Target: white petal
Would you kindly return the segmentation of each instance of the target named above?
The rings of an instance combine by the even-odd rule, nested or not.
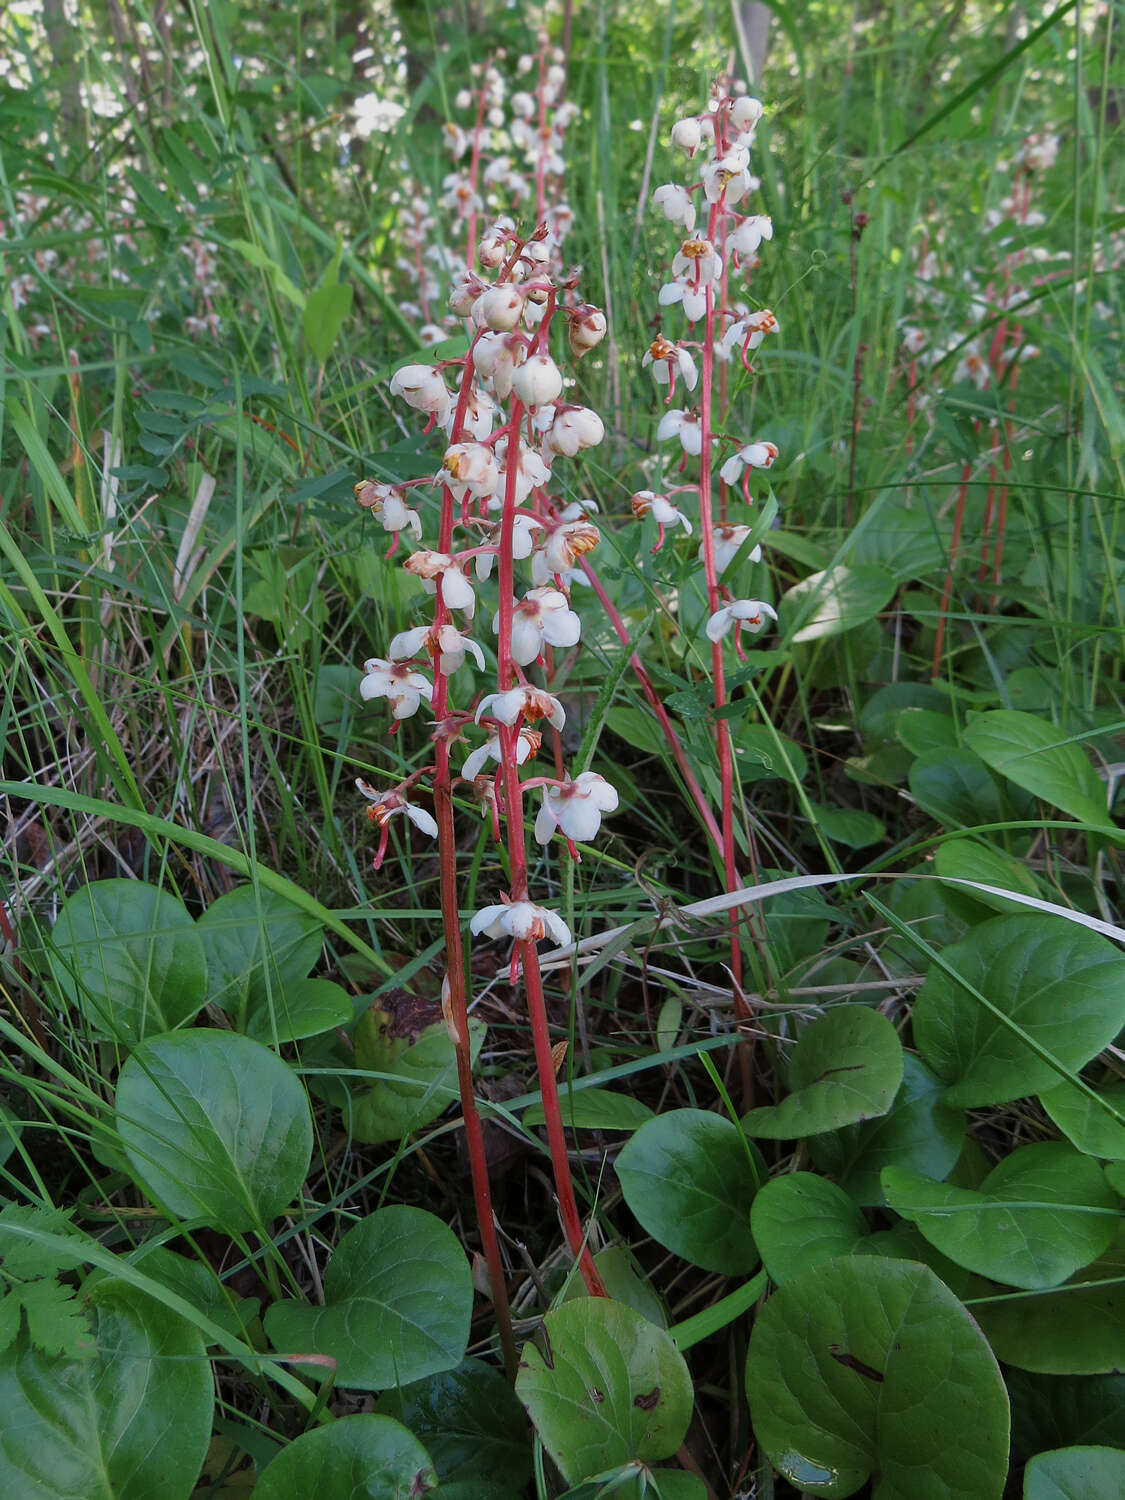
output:
[[[544,800],[537,816],[534,827],[534,837],[540,845],[547,845],[551,840],[556,830],[556,821],[545,795]]]
[[[429,812],[424,809],[407,803],[404,810],[407,817],[416,827],[429,836],[434,838],[438,837],[438,825]]]
[[[490,741],[472,751],[467,757],[462,767],[461,776],[467,780],[472,780],[481,773],[489,758],[490,750]]]
[[[428,633],[429,627],[422,626],[414,629],[396,634],[393,638],[388,649],[388,654],[391,660],[405,660],[418,654],[422,648]]]
[[[712,615],[708,620],[704,631],[710,640],[717,642],[727,635],[732,627],[733,622],[730,609],[725,606]]]
[[[473,916],[470,923],[470,932],[475,935],[485,931],[491,936],[499,936],[502,929],[500,925],[508,910],[506,906],[499,904],[485,907]],[[490,930],[495,926],[501,930],[494,932]]]
[[[442,572],[442,595],[444,603],[448,608],[462,610],[475,609],[475,595],[471,585],[465,575],[459,568],[451,567]]]
[[[572,935],[567,925],[557,913],[549,910],[543,909],[541,913],[545,920],[550,934],[558,946],[568,946],[572,941]]]
[[[572,611],[564,609],[554,611],[544,616],[543,623],[543,637],[551,646],[568,647],[577,643],[581,635],[581,622],[579,616]]]

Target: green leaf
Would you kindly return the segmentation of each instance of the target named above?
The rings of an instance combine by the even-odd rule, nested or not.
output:
[[[830,841],[840,843],[850,848],[861,849],[878,842],[885,837],[885,827],[881,820],[862,809],[850,808],[832,808],[810,801],[809,805],[816,825]]]
[[[1024,1477],[1024,1500],[1119,1500],[1125,1492],[1125,1452],[1107,1447],[1078,1446],[1039,1454],[1028,1463]]]
[[[779,1287],[834,1257],[849,1254],[870,1233],[864,1214],[841,1187],[809,1172],[796,1172],[772,1179],[757,1195],[751,1211],[751,1227],[763,1262],[773,1282]]]
[[[51,935],[48,957],[58,985],[100,1035],[113,1037],[132,1047],[147,1035],[175,1030],[193,1019],[205,1002],[207,991],[206,956],[194,922],[181,901],[158,888],[134,880],[112,879],[94,882],[78,890],[63,903]]]
[[[141,1186],[157,1202],[181,1218],[202,1219],[231,1233],[264,1226],[297,1198],[309,1166],[312,1147],[312,1124],[306,1092],[288,1065],[262,1045],[238,1034],[203,1029],[183,1031],[145,1041],[126,1062],[119,1077],[115,1102],[117,1126],[132,1169]]]
[[[264,249],[253,243],[239,238],[229,240],[230,247],[239,253],[248,263],[265,272],[272,281],[277,291],[296,307],[303,309],[306,303],[306,296]]]
[[[703,1481],[691,1472],[649,1466],[636,1462],[607,1471],[588,1482],[567,1490],[558,1500],[707,1500],[708,1491]]]
[[[1012,1408],[1012,1440],[1013,1462],[1021,1462],[1032,1454],[1052,1448],[1083,1444],[1103,1444],[1116,1448],[1125,1448],[1125,1375],[1080,1377],[1038,1375],[1010,1368],[1004,1373]]]
[[[1000,1360],[1021,1369],[1055,1375],[1094,1375],[1115,1373],[1125,1367],[1125,1229],[1119,1229],[1113,1247],[1094,1264],[1079,1270],[1072,1283],[1052,1291],[1015,1293],[997,1299],[970,1302],[971,1310]]]
[[[936,850],[935,867],[939,876],[946,879],[969,880],[1041,898],[1041,888],[1026,866],[990,846],[971,838],[949,838]],[[978,902],[996,911],[1026,913],[1026,908],[1018,903],[987,892],[966,890],[957,886],[958,897]]]
[[[86,1358],[94,1351],[90,1328],[82,1305],[75,1301],[75,1289],[50,1278],[14,1285],[4,1300],[6,1308],[14,1299],[23,1309],[30,1345],[50,1356],[64,1356],[69,1359]]]
[[[945,951],[943,956],[956,972],[1016,1024],[1014,1029],[980,1005],[969,991],[934,964],[917,996],[913,1014],[914,1043],[929,1066],[948,1085],[945,1102],[956,1107],[971,1108],[1001,1103],[1049,1088],[1058,1081],[1058,1073],[1032,1050],[1023,1036],[1031,1038],[1048,1051],[1063,1068],[1075,1073],[1113,1041],[1125,1023],[1125,959],[1106,939],[1062,918],[1006,915],[987,920]]]
[[[880,568],[890,573],[898,584],[911,582],[944,568],[947,551],[930,515],[922,511],[887,505],[880,509],[874,523],[866,528],[852,547],[851,562],[858,567]]]
[[[643,1228],[667,1249],[702,1268],[732,1275],[753,1271],[759,1259],[750,1230],[750,1207],[765,1173],[751,1157],[737,1127],[723,1116],[699,1110],[683,1109],[666,1112],[646,1122],[626,1144],[617,1158],[617,1175],[627,1204]]]
[[[531,1476],[531,1456],[525,1414],[509,1383],[494,1368],[472,1358],[451,1369],[382,1395],[375,1409],[402,1422],[427,1447],[437,1473],[442,1500],[517,1500]]]
[[[1080,745],[1069,740],[1065,733],[1036,715],[1012,710],[998,710],[975,717],[965,730],[965,741],[989,766],[1035,796],[1093,827],[1114,827],[1107,808],[1105,788]]]
[[[267,1044],[281,1044],[318,1035],[351,1022],[355,1011],[350,996],[335,982],[321,978],[305,978],[288,983],[282,991],[274,994],[272,1008],[268,1003],[254,1008],[247,1017],[246,1035]]]
[[[434,1120],[459,1098],[455,1049],[438,1004],[401,989],[392,989],[379,996],[360,1020],[355,1032],[355,1066],[379,1075],[364,1094],[353,1100],[352,1130],[357,1140],[372,1144],[400,1140]],[[475,1063],[487,1031],[483,1023],[471,1017],[469,1024],[471,1057]]]
[[[335,283],[322,286],[308,294],[302,318],[302,327],[307,345],[319,365],[325,364],[352,306],[354,290],[350,284]]]
[[[963,1189],[892,1166],[883,1171],[884,1190],[890,1207],[917,1226],[929,1242],[958,1264],[1006,1285],[1030,1289],[1054,1287],[1105,1252],[1114,1239],[1118,1202],[1099,1165],[1062,1142],[1041,1142],[1018,1148],[995,1167],[978,1190]]]
[[[341,1386],[380,1391],[456,1367],[465,1356],[473,1296],[471,1275],[465,1256],[453,1233],[435,1216],[414,1207],[396,1205],[375,1211],[341,1237],[324,1275],[324,1307],[290,1301],[275,1303],[265,1312],[265,1331],[276,1349],[325,1355],[337,1361],[336,1382]]]
[[[435,1487],[436,1477],[430,1456],[415,1436],[397,1421],[383,1415],[359,1414],[340,1417],[329,1425],[301,1434],[271,1461],[253,1491],[254,1500],[374,1500],[414,1500]]]
[[[615,1131],[634,1131],[654,1117],[652,1109],[642,1101],[630,1095],[616,1093],[607,1089],[591,1088],[579,1090],[569,1090],[563,1084],[560,1088],[560,1104],[563,1121],[570,1128]],[[543,1103],[533,1103],[523,1114],[522,1121],[525,1126],[541,1125],[545,1120]]]
[[[919,806],[939,822],[949,827],[967,827],[1003,821],[1010,812],[1000,788],[982,760],[969,748],[943,746],[920,755],[909,768],[908,779],[911,794]]]
[[[965,1309],[929,1269],[915,1263],[856,1256],[829,1261],[782,1287],[760,1311],[751,1335],[745,1385],[755,1434],[772,1463],[802,1492],[835,1497],[850,1496],[872,1477],[872,1500],[1001,1500],[1008,1461],[1008,1404],[1000,1372],[990,1349]]]
[[[840,565],[828,570],[812,574],[788,590],[779,603],[778,614],[790,632],[789,639],[794,643],[803,643],[843,633],[874,618],[888,603],[896,588],[894,576],[880,568],[864,567],[853,568]]]
[[[675,1454],[685,1438],[693,1407],[693,1389],[686,1363],[666,1333],[629,1308],[604,1298],[586,1298],[563,1304],[544,1318],[538,1343],[524,1347],[515,1388],[545,1448],[568,1483],[574,1485],[614,1467],[638,1460],[647,1464]]]
[[[895,734],[904,746],[919,758],[927,755],[939,748],[951,750],[958,746],[957,730],[953,720],[946,714],[922,707],[909,707],[900,712],[895,722]]]
[[[836,1007],[805,1029],[793,1051],[789,1067],[789,1093],[779,1105],[756,1108],[743,1117],[742,1126],[749,1135],[771,1139],[794,1139],[817,1134],[884,1115],[889,1111],[903,1079],[903,1051],[894,1027],[882,1014],[863,1006],[851,1005]]]
[[[9,1202],[0,1212],[0,1230],[13,1226],[29,1226],[48,1234],[73,1236],[75,1240],[74,1255],[46,1252],[40,1244],[12,1236],[0,1235],[0,1264],[5,1275],[19,1279],[29,1279],[75,1268],[84,1262],[83,1245],[87,1237],[75,1230],[71,1222],[73,1210],[42,1208]]]
[[[1125,1162],[1125,1127],[1070,1082],[1060,1080],[1055,1087],[1039,1091],[1040,1102],[1054,1124],[1079,1150],[1093,1157]],[[1114,1083],[1094,1091],[1120,1114],[1125,1116],[1125,1083]]]
[[[940,1181],[954,1168],[965,1138],[964,1115],[943,1103],[944,1085],[910,1052],[904,1055],[904,1081],[888,1113],[880,1118],[813,1137],[808,1144],[811,1157],[818,1168],[834,1177],[854,1201],[862,1206],[879,1206],[885,1202],[879,1174],[886,1165],[912,1168]]]
[[[747,784],[768,779],[781,779],[795,785],[804,779],[808,768],[807,757],[795,742],[778,733],[769,726],[760,724],[740,724],[734,730],[732,736],[737,766],[741,780]],[[735,700],[737,704],[746,700]]]
[[[90,1295],[95,1353],[86,1360],[53,1359],[20,1345],[0,1354],[0,1405],[6,1438],[0,1448],[0,1494],[30,1500],[79,1497],[83,1500],[188,1500],[200,1472],[210,1436],[214,1397],[212,1376],[199,1332],[152,1299],[119,1281],[105,1280]]]
[[[270,890],[247,884],[237,887],[211,904],[196,925],[206,951],[210,999],[233,1018],[239,1030],[248,1029],[252,1019],[256,1031],[264,1036],[263,1019],[267,1025],[272,1013],[283,1027],[291,1014],[287,991],[303,979],[320,956],[323,944],[322,927],[312,915]]]

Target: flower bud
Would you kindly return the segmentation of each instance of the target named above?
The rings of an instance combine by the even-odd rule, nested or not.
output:
[[[743,96],[734,100],[731,110],[731,120],[737,130],[745,131],[757,125],[764,113],[764,107],[761,101],[749,96]]]
[[[562,390],[562,374],[549,355],[540,353],[532,356],[516,369],[512,382],[512,391],[527,406],[538,406],[556,401]]]
[[[504,284],[491,287],[480,295],[472,306],[471,315],[474,322],[478,327],[486,327],[494,331],[510,331],[517,326],[524,308],[525,297],[515,286]]]
[[[694,155],[701,142],[701,131],[699,122],[691,118],[686,118],[676,122],[671,131],[671,141],[672,145],[684,151],[690,156]]]
[[[607,330],[607,321],[604,313],[592,305],[584,304],[570,312],[568,324],[568,341],[571,352],[576,358],[580,358],[600,343]]]

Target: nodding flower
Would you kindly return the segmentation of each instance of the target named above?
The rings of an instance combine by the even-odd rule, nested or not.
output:
[[[763,629],[767,619],[777,622],[777,612],[768,604],[759,600],[737,599],[715,612],[708,620],[705,629],[709,639],[717,643],[735,629],[737,641],[743,630],[756,635]]]
[[[372,866],[377,870],[381,867],[387,849],[390,819],[396,815],[403,815],[417,828],[431,838],[438,837],[438,826],[431,814],[424,809],[408,802],[400,787],[381,792],[361,778],[357,778],[354,785],[368,801],[367,815],[381,830],[380,842]]]
[[[512,658],[519,666],[527,666],[538,659],[546,645],[568,647],[577,644],[581,634],[581,620],[570,608],[566,595],[556,588],[537,587],[530,590],[514,607],[510,648]],[[493,631],[499,633],[500,617],[498,612],[493,621]]]
[[[619,799],[618,791],[599,773],[585,771],[573,780],[552,785],[543,789],[543,802],[535,824],[535,838],[542,845],[549,843],[556,829],[562,832],[571,846],[577,841],[588,842],[598,835],[603,814],[617,810]]]
[[[678,437],[685,455],[698,456],[702,451],[702,429],[699,412],[674,409],[665,414],[657,428],[657,440],[664,441],[673,437]]]
[[[690,232],[694,227],[696,220],[696,209],[686,188],[677,184],[664,184],[656,189],[653,195],[653,202],[672,223],[681,225]]]
[[[549,936],[559,947],[570,945],[572,938],[570,930],[558,913],[524,900],[507,902],[487,906],[474,915],[470,923],[470,931],[475,935],[482,934],[494,939],[509,937],[518,942],[524,941],[537,942]],[[510,981],[514,986],[518,976],[519,958],[518,949],[513,954],[509,974]]]
[[[777,457],[780,450],[770,441],[759,441],[745,445],[727,458],[720,470],[720,476],[724,483],[735,486],[741,479],[748,502],[750,498],[746,488],[749,471],[756,469],[770,469]]]
[[[433,697],[433,686],[423,674],[402,661],[389,661],[373,657],[364,663],[364,674],[360,682],[360,695],[366,701],[385,697],[390,704],[396,722],[411,716],[417,711],[423,697],[428,703]]]
[[[639,520],[651,514],[658,526],[658,541],[651,550],[655,553],[662,547],[665,535],[665,528],[669,526],[680,525],[689,536],[693,530],[690,519],[685,515],[664,496],[649,490],[635,492],[630,501],[633,516]]]
[[[488,695],[481,700],[475,716],[478,723],[485,715],[511,728],[521,719],[532,720],[546,719],[557,731],[565,726],[565,711],[558,699],[544,690],[531,685],[523,685],[503,692]]]
[[[498,730],[489,727],[486,742],[469,753],[463,764],[461,775],[467,781],[472,781],[481,774],[490,758],[498,764],[502,761],[502,746]],[[518,731],[514,748],[514,755],[517,765],[522,765],[537,753],[542,741],[542,733],[525,726]]]
[[[658,335],[650,345],[642,360],[642,368],[651,367],[655,383],[669,386],[668,401],[672,399],[677,374],[683,379],[688,391],[693,391],[698,383],[698,371],[694,359],[688,350]]]
[[[442,601],[447,608],[463,611],[470,620],[475,612],[476,600],[474,590],[459,562],[454,558],[442,553],[424,549],[413,553],[406,559],[403,565],[406,570],[419,578],[427,592],[436,593],[437,581],[441,579]]]

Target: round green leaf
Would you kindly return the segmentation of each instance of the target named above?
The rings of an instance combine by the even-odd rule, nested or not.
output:
[[[1026,866],[995,849],[972,838],[951,838],[936,850],[935,865],[938,875],[946,879],[968,880],[1037,897],[1042,895],[1039,885]],[[1001,912],[1026,912],[1027,907],[998,895],[957,886],[953,888],[962,899],[967,898]]]
[[[51,935],[50,964],[61,989],[99,1033],[133,1046],[146,1036],[174,1030],[194,1018],[207,998],[207,967],[204,947],[192,918],[178,898],[151,885],[125,879],[95,881],[77,891],[63,903]]]
[[[1115,1373],[1125,1367],[1125,1230],[1120,1230],[1111,1249],[1093,1265],[1082,1268],[1070,1283],[1050,1292],[1015,1293],[993,1300],[970,1301],[969,1305],[999,1359],[1024,1370],[1055,1375],[1094,1375]]]
[[[888,570],[899,584],[917,580],[944,567],[947,555],[945,545],[930,514],[920,510],[910,510],[900,506],[882,505],[857,539],[852,550],[852,561],[858,565],[879,567]]]
[[[1125,957],[1102,937],[1060,917],[1004,915],[984,922],[943,953],[949,965],[1014,1023],[1014,1028],[984,1008],[969,991],[934,964],[916,998],[913,1016],[913,1038],[923,1058],[947,1086],[946,1103],[968,1109],[1004,1102],[1046,1089],[1058,1081],[1057,1071],[1034,1053],[1020,1033],[1034,1039],[1065,1068],[1075,1073],[1115,1039],[1125,1022]]]
[[[274,991],[269,999],[251,1009],[246,1020],[246,1035],[267,1044],[281,1044],[318,1035],[351,1022],[354,1012],[352,1002],[346,991],[333,981],[321,978],[304,978],[288,982]]]
[[[1033,795],[1094,827],[1114,827],[1107,807],[1106,790],[1081,745],[1038,715],[1012,710],[999,710],[979,715],[970,721],[964,733],[965,743],[993,769]]]
[[[428,1453],[415,1436],[397,1421],[382,1415],[358,1414],[341,1417],[329,1425],[304,1433],[282,1450],[266,1469],[253,1492],[254,1500],[383,1500],[414,1500],[436,1486],[436,1476]]]
[[[1114,1239],[1118,1201],[1098,1164],[1062,1142],[1028,1144],[1007,1156],[986,1178],[979,1191],[957,1188],[893,1166],[882,1172],[884,1190],[890,1207],[917,1227],[930,1243],[958,1264],[1004,1284],[1029,1289],[1054,1287],[1105,1252]]]
[[[1080,1444],[1098,1444],[1125,1449],[1125,1375],[1109,1375],[1080,1378],[1034,1374],[1009,1367],[1004,1374],[1012,1409],[1012,1450],[1014,1462],[1022,1462],[1037,1452]]]
[[[755,1434],[772,1463],[802,1492],[839,1498],[853,1494],[871,1477],[873,1500],[999,1500],[1004,1488],[1008,1455],[1008,1403],[998,1365],[979,1330],[959,1302],[926,1266],[856,1255],[837,1259],[811,1270],[778,1291],[759,1313],[750,1341],[745,1383]]]
[[[693,1388],[687,1365],[667,1334],[631,1309],[604,1298],[587,1298],[566,1303],[545,1316],[538,1344],[525,1345],[515,1387],[545,1447],[568,1484],[576,1485],[609,1469],[637,1460],[647,1464],[675,1454],[685,1438],[693,1408]]]
[[[253,1018],[255,1035],[272,1041],[269,1019],[271,1000],[279,1029],[288,1012],[283,997],[291,985],[305,978],[322,951],[322,928],[316,919],[276,893],[247,884],[236,888],[211,904],[196,924],[207,953],[210,999],[233,1018],[238,1030],[249,1030]],[[292,1036],[309,1036],[317,1033],[300,1030]]]
[[[558,1500],[707,1500],[708,1490],[702,1479],[691,1472],[677,1469],[653,1468],[637,1462],[598,1476],[593,1480],[567,1490]]]
[[[755,1198],[751,1214],[751,1228],[764,1265],[775,1285],[781,1286],[822,1263],[853,1251],[870,1232],[862,1212],[839,1186],[809,1172],[796,1172],[769,1181]]]
[[[517,1500],[531,1476],[531,1446],[524,1412],[509,1383],[494,1368],[472,1358],[449,1370],[384,1394],[377,1402],[377,1410],[402,1422],[427,1447],[437,1473],[442,1500]]]
[[[880,1118],[811,1138],[809,1152],[816,1166],[836,1179],[852,1200],[862,1206],[880,1206],[885,1200],[879,1174],[885,1166],[909,1167],[939,1181],[948,1175],[958,1159],[965,1136],[964,1115],[943,1103],[944,1085],[911,1053],[904,1054],[904,1081],[888,1113]]]
[[[563,1121],[569,1128],[614,1131],[634,1131],[653,1117],[653,1110],[642,1101],[630,1095],[597,1088],[569,1090],[563,1084],[560,1088],[560,1104]],[[542,1102],[529,1105],[521,1120],[525,1126],[542,1125],[545,1118]]]
[[[856,849],[867,847],[885,837],[885,825],[871,813],[855,808],[830,808],[810,800],[809,806],[816,826],[829,840]]]
[[[1028,1463],[1024,1477],[1024,1500],[1120,1500],[1125,1493],[1125,1452],[1108,1447],[1080,1446],[1039,1454]]]
[[[234,1033],[199,1028],[148,1039],[127,1059],[119,1078],[115,1103],[117,1127],[134,1175],[148,1194],[179,1217],[206,1221],[231,1233],[262,1227],[296,1199],[307,1172],[312,1148],[312,1124],[306,1092],[288,1065],[258,1042]]]
[[[921,757],[940,747],[951,750],[958,746],[958,734],[956,725],[948,714],[921,707],[908,707],[899,713],[895,722],[895,735],[912,754]]]
[[[410,1206],[391,1206],[373,1213],[341,1237],[324,1275],[324,1307],[291,1301],[275,1303],[265,1312],[265,1329],[276,1350],[320,1354],[337,1360],[337,1385],[381,1391],[456,1367],[466,1354],[473,1297],[471,1274],[464,1253],[453,1234],[436,1216]]]
[[[1057,1086],[1039,1092],[1040,1102],[1054,1124],[1081,1152],[1104,1159],[1119,1161],[1125,1160],[1125,1127],[1069,1081],[1059,1080]],[[1094,1091],[1120,1114],[1125,1117],[1125,1083],[1115,1083]]]
[[[916,803],[939,822],[949,827],[969,827],[1001,821],[1010,815],[1002,790],[979,757],[968,748],[942,746],[919,755],[909,768],[908,777],[910,791]]]
[[[0,1354],[0,1407],[5,1437],[0,1445],[0,1493],[15,1500],[57,1500],[63,1496],[91,1500],[188,1500],[202,1467],[211,1432],[214,1398],[213,1380],[200,1334],[183,1320],[127,1284],[106,1279],[90,1291],[95,1353],[85,1360],[52,1359],[28,1349],[24,1337]]]
[[[628,1141],[617,1159],[617,1175],[627,1204],[643,1228],[663,1246],[702,1268],[733,1275],[755,1269],[759,1259],[750,1230],[750,1207],[765,1173],[751,1155],[737,1127],[729,1119],[699,1109],[672,1110],[648,1121]]]
[[[352,1128],[355,1139],[372,1144],[399,1140],[430,1123],[459,1099],[455,1048],[438,1004],[398,988],[379,996],[360,1020],[355,1032],[355,1066],[378,1075],[366,1092],[353,1101]],[[469,1018],[470,1052],[474,1063],[479,1053],[487,1029],[479,1020]]]
[[[790,638],[795,644],[840,634],[873,619],[885,606],[895,592],[896,582],[892,574],[877,567],[848,567],[839,565],[828,570],[810,575],[789,589],[779,604],[778,612],[782,620],[792,622],[798,626]]]
[[[884,1115],[890,1109],[904,1076],[903,1051],[894,1027],[881,1013],[863,1006],[848,1005],[834,1008],[803,1031],[790,1059],[789,1093],[779,1105],[756,1108],[743,1117],[742,1125],[749,1135],[771,1139],[793,1139],[817,1134]]]

